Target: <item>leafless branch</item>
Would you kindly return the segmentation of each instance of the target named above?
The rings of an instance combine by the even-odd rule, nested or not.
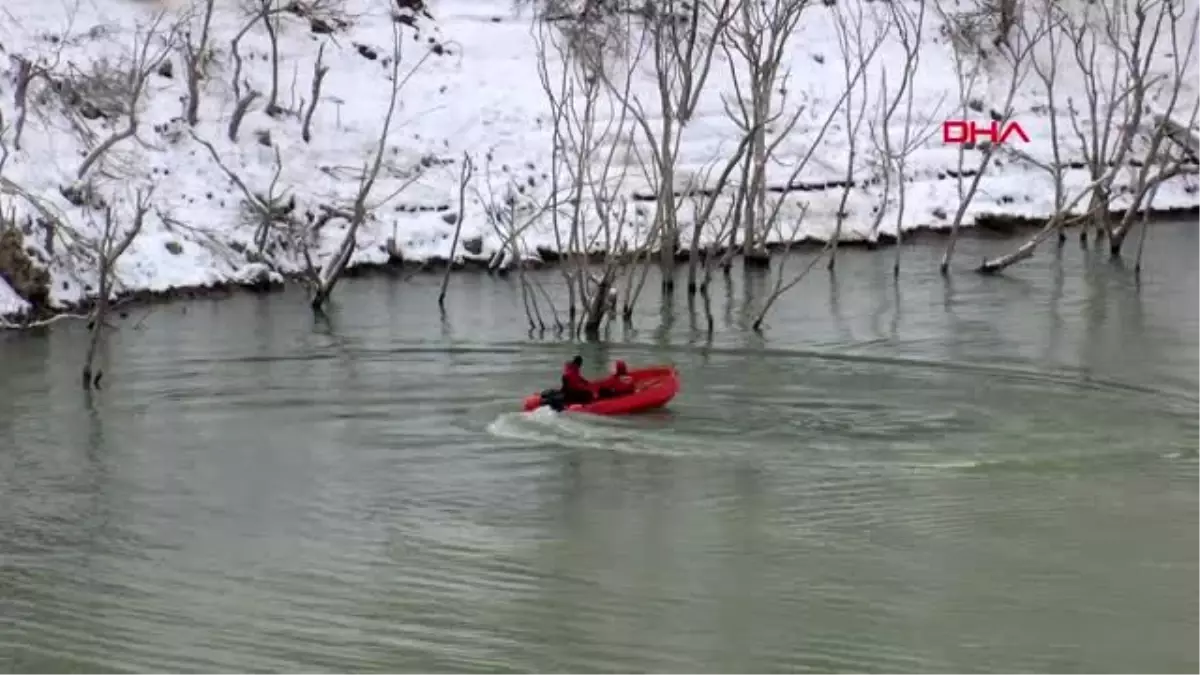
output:
[[[320,312],[330,296],[337,282],[349,263],[356,246],[358,230],[370,215],[367,201],[375,185],[382,167],[387,140],[399,99],[399,94],[404,84],[416,69],[425,62],[425,58],[421,59],[405,78],[401,76],[403,36],[400,24],[392,22],[393,47],[390,73],[391,88],[388,106],[379,135],[372,163],[365,167],[351,211],[352,216],[339,249],[326,264],[321,273],[310,304],[314,312]]]
[[[271,54],[271,85],[266,106],[266,113],[273,117],[278,116],[282,109],[278,106],[279,86],[279,66],[278,29],[278,16],[280,12],[276,7],[276,0],[259,0],[260,4],[259,13],[270,42]]]
[[[201,81],[204,75],[204,65],[209,57],[208,45],[212,18],[215,6],[215,0],[204,0],[200,36],[194,41],[191,30],[185,31],[181,49],[186,70],[187,98],[185,104],[185,118],[188,124],[193,127],[198,123],[198,116],[201,94]]]
[[[320,99],[321,87],[324,78],[330,69],[322,63],[325,45],[323,42],[319,49],[313,70],[310,105],[304,114],[302,130],[302,138],[307,144],[311,139],[311,122]]]
[[[81,384],[84,390],[99,389],[103,372],[95,367],[95,360],[102,341],[110,306],[115,267],[117,262],[141,232],[149,208],[153,190],[137,191],[135,198],[135,210],[130,227],[122,233],[111,206],[105,209],[103,227],[100,239],[95,243],[97,259],[98,289],[95,304],[91,312],[89,321],[90,337],[81,374]]]
[[[889,5],[890,18],[904,49],[905,59],[900,80],[894,97],[890,97],[888,69],[885,65],[880,71],[880,87],[883,103],[878,122],[869,119],[871,135],[879,161],[883,184],[882,196],[870,231],[872,239],[876,236],[883,219],[890,209],[892,189],[896,191],[895,235],[896,239],[893,278],[898,277],[903,240],[903,230],[907,191],[907,159],[914,149],[924,144],[937,129],[931,128],[914,131],[914,119],[913,112],[915,93],[914,79],[920,62],[920,51],[926,5],[922,2],[915,16],[900,4],[893,3]],[[903,120],[903,131],[899,140],[894,139],[891,128],[897,111],[902,102],[906,105]],[[936,118],[941,106],[940,102],[927,116]]]
[[[840,200],[835,214],[835,227],[832,236],[827,268],[832,271],[836,264],[836,256],[844,222],[849,215],[846,210],[850,193],[856,184],[855,180],[859,131],[866,118],[865,112],[870,97],[869,92],[870,78],[865,76],[880,45],[886,40],[891,28],[891,22],[869,20],[865,13],[866,4],[856,4],[852,16],[847,17],[841,6],[836,9],[837,35],[843,63],[843,83],[847,93],[846,104],[842,109],[847,145],[846,171],[843,177],[843,187]],[[862,43],[868,24],[875,28],[874,42],[864,49]],[[862,88],[854,111],[854,94],[857,88],[856,83]]]
[[[461,162],[461,166],[459,178],[458,207],[455,223],[455,228],[445,272],[443,276],[438,298],[438,306],[444,311],[445,298],[451,272],[455,258],[465,215],[466,194],[474,169],[473,161],[468,153],[464,152]]]
[[[76,181],[82,181],[88,172],[109,150],[122,141],[136,136],[139,128],[139,111],[140,99],[144,93],[147,79],[172,51],[177,34],[177,27],[172,27],[163,34],[159,29],[166,15],[166,11],[160,11],[148,27],[139,28],[135,33],[131,62],[126,76],[128,85],[127,124],[125,128],[115,132],[90,152],[81,163],[76,173]],[[161,38],[164,44],[156,50],[152,49],[152,43]]]
[[[1002,46],[1001,53],[1005,56],[1010,78],[1003,105],[998,108],[1001,120],[1009,120],[1014,112],[1014,103],[1017,91],[1022,87],[1029,73],[1033,50],[1055,26],[1054,22],[1061,19],[1056,15],[1047,16],[1043,15],[1035,26],[1021,30],[1015,41],[1011,38]],[[948,275],[962,222],[983,178],[995,155],[997,145],[989,143],[971,149],[980,151],[981,157],[968,185],[964,188],[964,181],[970,173],[965,166],[965,153],[969,150],[965,144],[960,144],[957,175],[959,195],[959,204],[951,221],[951,230],[939,268],[942,275]],[[956,71],[961,102],[960,109],[962,118],[966,119],[971,116],[971,111],[983,108],[974,98],[974,86],[978,81],[981,70],[979,64],[973,63],[969,56],[955,49]],[[947,14],[939,2],[934,5],[944,18]]]
[[[1183,40],[1179,33],[1186,9],[1183,3],[1164,2],[1157,4],[1158,15],[1151,41],[1151,51],[1164,21],[1170,41],[1171,58],[1166,59],[1171,65],[1171,72],[1162,86],[1167,92],[1167,102],[1161,107],[1150,104],[1151,96],[1135,94],[1134,99],[1146,99],[1148,108],[1159,108],[1150,118],[1154,122],[1141,166],[1136,172],[1130,186],[1133,197],[1121,221],[1109,234],[1110,255],[1117,258],[1140,210],[1152,208],[1154,198],[1161,184],[1181,174],[1185,164],[1196,160],[1194,131],[1200,106],[1193,94],[1190,109],[1179,109],[1181,95],[1195,75],[1188,70],[1194,68],[1199,17],[1194,11],[1187,18],[1190,29]],[[1134,88],[1139,93],[1150,88],[1147,83],[1135,81]],[[1150,72],[1148,64],[1138,75]],[[1172,146],[1177,146],[1180,152],[1171,153]],[[1187,119],[1181,125],[1176,118]],[[1189,137],[1180,138],[1181,133]]]
[[[743,228],[742,247],[748,261],[767,261],[765,242],[758,232],[761,217],[766,211],[767,188],[766,167],[769,159],[767,135],[769,127],[775,127],[776,138],[785,137],[797,123],[802,107],[797,106],[796,112],[785,118],[790,70],[783,67],[783,61],[804,11],[810,4],[808,0],[767,0],[763,2],[740,2],[720,41],[729,65],[734,92],[731,100],[725,100],[726,113],[746,133],[751,135],[751,150],[745,155],[741,182],[732,224]],[[774,98],[777,91],[782,100],[776,111]],[[738,233],[731,231],[731,247]]]

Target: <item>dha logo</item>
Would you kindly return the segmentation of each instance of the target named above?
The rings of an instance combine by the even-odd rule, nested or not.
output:
[[[1016,120],[1003,123],[993,120],[986,124],[980,124],[976,122],[967,120],[946,120],[942,126],[943,143],[954,145],[961,144],[976,145],[981,136],[986,137],[987,141],[994,145],[1001,145],[1007,143],[1013,136],[1017,136],[1023,143],[1030,143],[1030,138],[1021,125]]]

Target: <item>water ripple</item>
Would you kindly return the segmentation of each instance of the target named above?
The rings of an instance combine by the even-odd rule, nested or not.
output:
[[[603,345],[439,337],[440,328],[394,318],[415,316],[402,299],[345,302],[341,336],[314,331],[308,314],[230,300],[238,319],[178,318],[113,342],[111,387],[90,402],[58,391],[20,357],[0,394],[0,656],[3,671],[725,672],[1195,671],[1197,396],[1184,376],[1162,377],[1184,353],[1129,334],[1099,358],[1107,326],[1076,320],[1077,358],[1037,359],[1029,351],[1062,349],[1010,315],[1044,316],[1046,308],[1001,290],[976,288],[950,312],[909,305],[908,331],[888,337],[866,318],[795,320],[808,349],[775,347],[740,332],[668,347],[656,336]],[[674,362],[683,373],[684,389],[667,411],[627,419],[517,412],[521,397],[553,383],[558,363],[579,350],[594,364],[619,357],[635,363]],[[1081,314],[1091,301],[1081,285],[1069,299]],[[1122,364],[1140,358],[1148,376]]]

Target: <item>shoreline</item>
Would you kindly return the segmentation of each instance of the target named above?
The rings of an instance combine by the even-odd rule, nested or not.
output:
[[[301,284],[302,273],[271,272],[276,278],[263,274],[254,279],[222,281],[207,285],[181,286],[158,291],[143,289],[119,292],[112,297],[110,308],[114,310],[165,304],[181,300],[217,299],[239,294],[264,295],[282,291],[291,286]],[[410,278],[419,274],[445,273],[448,266],[454,274],[466,272],[506,278],[517,266],[509,265],[502,268],[490,268],[490,255],[483,254],[475,256],[464,255],[452,262],[437,255],[423,260],[411,260],[396,256],[385,262],[364,261],[347,266],[342,278],[389,277]],[[959,237],[965,239],[1016,240],[1043,227],[1050,219],[996,214],[977,216],[975,224],[959,228]],[[20,331],[37,329],[67,318],[85,319],[97,300],[92,297],[39,312],[26,312],[0,317],[0,330]],[[926,244],[945,241],[952,230],[948,227],[923,225],[904,232],[904,244]],[[789,243],[775,242],[766,245],[769,256],[817,250],[826,246],[829,241],[815,237],[806,237]],[[871,251],[892,248],[897,242],[895,235],[880,233],[877,240],[856,239],[839,241],[837,247]],[[1149,225],[1186,218],[1200,218],[1200,205],[1189,207],[1151,210],[1149,214]],[[538,257],[522,261],[528,271],[553,270],[563,264],[563,255],[553,250],[538,247]],[[681,250],[675,257],[677,267],[685,266],[690,258],[689,251]],[[599,262],[607,254],[597,251],[588,254],[588,263]],[[651,251],[649,256],[643,253],[643,264],[654,264],[658,251]],[[1111,211],[1110,218],[1119,219],[1125,211]],[[1064,227],[1065,232],[1079,231],[1078,225]]]

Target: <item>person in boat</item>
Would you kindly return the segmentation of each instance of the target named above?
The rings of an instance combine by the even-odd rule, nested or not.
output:
[[[578,403],[587,403],[593,401],[596,397],[596,387],[583,376],[581,371],[583,360],[581,356],[577,355],[563,366],[561,391],[564,403],[568,405]]]
[[[595,387],[599,398],[612,398],[632,394],[635,390],[634,380],[628,375],[628,371],[625,361],[617,360],[614,364],[614,369],[612,374],[596,383]]]

